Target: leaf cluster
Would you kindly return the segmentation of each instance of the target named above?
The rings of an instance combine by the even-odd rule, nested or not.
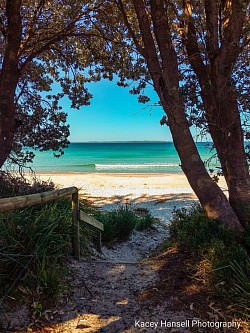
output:
[[[86,72],[85,68],[89,67],[93,61],[91,51],[98,47],[99,53],[102,46],[99,42],[101,38],[95,27],[92,21],[93,11],[98,6],[98,2],[68,0],[63,2],[58,0],[46,1],[40,0],[32,1],[24,0],[20,12],[22,23],[21,39],[17,57],[18,67],[18,83],[15,95],[16,131],[14,140],[12,160],[18,160],[21,164],[34,157],[31,153],[27,155],[22,151],[22,147],[43,150],[53,150],[58,157],[68,145],[69,127],[67,123],[67,110],[62,108],[63,97],[67,96],[71,102],[71,108],[78,109],[85,105],[89,105],[92,96],[85,85],[87,82],[100,80],[100,76],[92,75]],[[0,9],[0,73],[8,50],[7,37],[9,28],[5,4],[1,2]],[[93,42],[90,37],[98,35],[100,38],[95,40],[93,45],[89,50],[88,45]]]

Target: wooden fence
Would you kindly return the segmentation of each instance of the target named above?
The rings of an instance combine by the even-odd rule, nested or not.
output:
[[[73,254],[75,258],[80,259],[80,243],[79,226],[79,222],[82,221],[98,229],[100,237],[99,239],[98,247],[100,251],[101,245],[101,233],[103,230],[103,224],[98,221],[91,216],[87,214],[79,209],[78,188],[76,187],[70,187],[66,188],[50,191],[34,194],[0,199],[0,213],[10,211],[16,209],[28,207],[44,203],[58,199],[66,196],[71,195],[72,199],[72,246]]]

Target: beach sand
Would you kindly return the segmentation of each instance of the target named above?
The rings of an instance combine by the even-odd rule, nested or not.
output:
[[[41,173],[37,176],[42,180],[50,180],[60,187],[66,187],[75,186],[79,188],[79,192],[81,197],[88,200],[93,204],[106,210],[111,210],[122,204],[129,204],[136,208],[147,208],[151,214],[158,218],[164,223],[168,222],[171,217],[174,208],[189,207],[195,203],[197,199],[184,174],[133,174],[129,173],[125,174],[95,173]],[[219,185],[225,188],[225,184],[221,178]]]
[[[145,194],[150,195],[159,195],[173,193],[193,193],[193,192],[186,178],[183,174],[150,174],[122,173],[120,174],[116,173],[112,174],[108,173],[40,173],[39,176],[42,180],[50,179],[57,185],[65,187],[72,186],[76,186],[80,189],[80,193],[85,195],[96,196],[110,197],[114,195],[123,195],[140,196]]]

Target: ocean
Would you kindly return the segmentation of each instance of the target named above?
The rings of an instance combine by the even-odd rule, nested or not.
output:
[[[100,143],[94,142],[89,143],[71,143],[62,157],[58,158],[53,157],[53,152],[49,151],[45,152],[35,152],[36,156],[32,168],[37,172],[66,172],[89,173],[181,173],[180,161],[172,142],[104,142]],[[209,148],[212,146],[208,143],[202,142],[196,144],[204,162],[212,155]]]

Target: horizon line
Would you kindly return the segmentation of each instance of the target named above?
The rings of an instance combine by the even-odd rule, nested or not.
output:
[[[173,141],[172,141],[166,140],[168,141],[160,140],[127,140],[129,141],[124,140],[120,140],[110,141],[106,140],[102,141],[96,140],[93,140],[89,141],[73,141],[69,143],[173,143]],[[212,141],[198,141],[194,143],[212,143]]]

